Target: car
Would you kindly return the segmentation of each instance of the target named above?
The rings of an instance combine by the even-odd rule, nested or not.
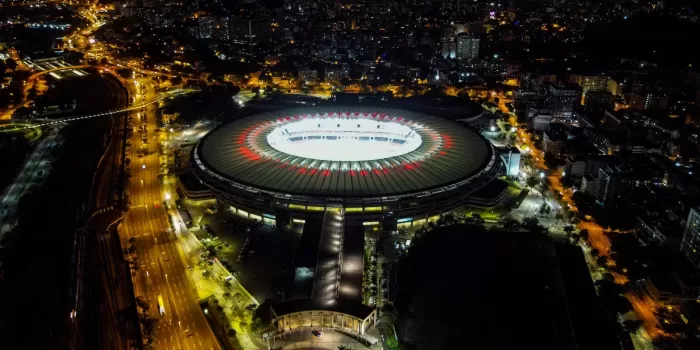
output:
[[[317,330],[315,330],[311,332],[313,336],[318,337],[316,338],[320,338],[322,334],[322,332]]]

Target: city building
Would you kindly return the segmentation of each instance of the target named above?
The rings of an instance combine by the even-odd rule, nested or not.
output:
[[[700,208],[695,207],[690,210],[681,242],[681,245],[680,249],[682,253],[690,262],[694,267],[700,268]]]
[[[577,178],[583,177],[586,173],[586,166],[587,162],[585,157],[578,155],[574,155],[567,157],[566,162],[565,171],[565,176],[569,176]]]
[[[626,198],[631,194],[636,186],[636,177],[632,168],[619,166],[607,166],[604,168],[599,168],[598,181],[596,191],[596,200],[598,204],[605,206],[617,203],[621,199]]]
[[[230,17],[223,16],[218,18],[218,22],[215,33],[215,37],[219,40],[226,41],[231,41],[231,34],[230,36],[231,28]]]
[[[611,110],[614,106],[615,96],[610,93],[606,91],[588,91],[585,95],[583,99],[583,106],[586,111],[594,111]]]
[[[216,27],[216,17],[212,15],[205,15],[207,16],[202,16],[198,18],[198,34],[197,39],[210,39],[214,38]]]
[[[543,135],[542,149],[545,154],[554,155],[559,155],[562,149],[565,145],[569,137],[569,133],[567,129],[561,124],[552,124],[550,130],[544,132]]]
[[[658,109],[667,109],[668,105],[668,96],[663,94],[657,94],[649,92],[633,92],[629,98],[629,108],[637,109],[641,110]]]
[[[230,17],[230,35],[233,42],[238,44],[253,45],[269,40],[271,37],[271,18],[262,16],[264,17],[249,18],[239,17]]]
[[[318,80],[318,70],[304,67],[303,67],[298,70],[298,72],[299,80],[303,83],[310,83],[317,82]]]
[[[596,92],[604,91],[607,89],[609,77],[602,75],[571,75],[569,81],[569,82],[577,85],[582,88],[582,93],[584,96],[590,91],[598,91]]]
[[[456,39],[456,59],[464,61],[468,61],[477,59],[479,54],[479,47],[480,39],[476,37],[465,34],[459,34]]]
[[[582,178],[581,187],[581,191],[582,191],[587,194],[592,196],[596,196],[595,195],[597,191],[597,177],[595,177],[591,174],[587,174]]]
[[[550,114],[555,121],[567,121],[572,120],[575,105],[580,104],[581,96],[581,89],[575,86],[560,84],[551,84],[547,92],[546,102],[550,110]]]

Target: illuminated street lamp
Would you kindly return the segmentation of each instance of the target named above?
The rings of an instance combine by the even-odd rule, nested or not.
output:
[[[166,193],[165,196],[165,200],[170,200],[171,198],[171,197],[170,193]]]
[[[544,172],[540,172],[540,178],[544,178],[545,177],[545,173]]]
[[[146,167],[146,166],[144,163],[142,166],[142,169],[145,169]]]

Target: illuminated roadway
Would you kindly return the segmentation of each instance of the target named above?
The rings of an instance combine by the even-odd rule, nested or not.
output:
[[[205,317],[198,304],[198,299],[181,244],[175,234],[168,233],[170,227],[163,203],[165,195],[161,181],[158,177],[160,162],[157,144],[159,136],[155,131],[157,127],[153,111],[149,109],[144,113],[134,113],[134,127],[140,127],[140,117],[147,115],[147,149],[149,153],[141,158],[136,157],[136,150],[142,143],[140,132],[134,132],[130,140],[132,150],[130,155],[132,174],[129,186],[131,206],[120,228],[120,236],[125,245],[130,238],[134,238],[140,267],[133,276],[135,295],[145,297],[150,305],[149,313],[158,319],[156,330],[156,345],[158,349],[221,349]],[[158,296],[162,296],[166,313],[160,316],[157,303]]]
[[[195,90],[183,90],[179,89],[167,92],[155,99],[135,106],[104,112],[88,115],[76,117],[69,117],[57,119],[53,119],[44,123],[31,124],[27,124],[20,127],[12,128],[0,129],[0,132],[14,132],[34,128],[54,125],[69,122],[104,116],[108,116],[120,113],[137,110],[158,102],[166,98],[193,91]]]

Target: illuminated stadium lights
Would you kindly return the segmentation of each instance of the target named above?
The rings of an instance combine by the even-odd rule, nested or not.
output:
[[[280,125],[267,135],[267,142],[274,148],[280,151],[294,156],[312,159],[341,162],[346,161],[365,161],[376,160],[403,155],[414,151],[420,147],[422,143],[421,137],[411,127],[394,122],[387,122],[363,119],[314,119],[301,120]],[[321,163],[320,170],[328,167],[327,163]],[[382,168],[378,163],[374,162],[376,168]],[[336,167],[334,162],[331,166]],[[369,170],[373,167],[368,166]]]

